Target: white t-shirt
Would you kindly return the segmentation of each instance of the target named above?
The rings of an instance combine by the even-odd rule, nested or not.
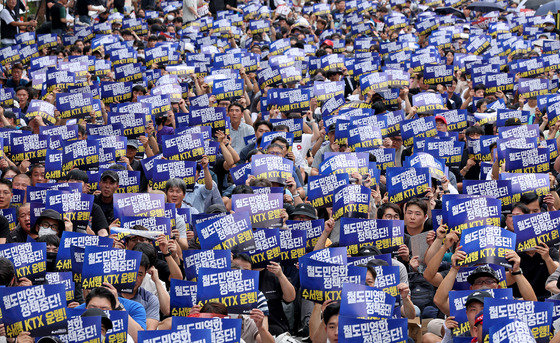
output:
[[[296,165],[300,167],[303,166],[307,166],[306,158],[307,152],[311,149],[312,145],[312,140],[313,134],[307,134],[303,133],[302,136],[302,141],[297,143],[295,141],[293,144],[293,152],[295,157]]]

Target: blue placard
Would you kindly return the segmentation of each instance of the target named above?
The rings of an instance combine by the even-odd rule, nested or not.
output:
[[[461,266],[466,265],[468,266],[483,263],[491,263],[501,265],[505,267],[511,268],[511,264],[505,257],[506,252],[511,251],[515,251],[516,234],[496,226],[481,226],[465,229],[461,234],[461,243],[462,249],[467,255],[465,259],[457,263]]]
[[[283,209],[283,194],[272,193],[270,194],[236,194],[232,195],[232,207],[233,211],[246,213],[250,216],[253,228],[261,228],[277,226],[282,226],[281,210]]]
[[[195,250],[189,249],[183,251],[183,256],[185,272],[185,278],[188,280],[193,280],[197,279],[199,270],[201,268],[227,269],[231,267],[231,252],[228,250]]]
[[[436,136],[437,133],[435,121],[434,117],[422,117],[417,119],[404,120],[401,125],[401,129],[403,144],[407,146],[411,146],[414,139],[431,137]]]
[[[56,270],[67,271],[71,270],[71,258],[70,247],[75,246],[83,248],[86,246],[111,247],[113,246],[113,240],[108,237],[103,237],[86,234],[84,233],[63,231],[56,259]]]
[[[484,336],[489,332],[489,328],[499,324],[501,329],[509,320],[518,320],[527,323],[537,342],[549,342],[551,333],[550,330],[552,324],[553,310],[553,304],[549,302],[537,302],[506,299],[497,299],[489,298],[484,301],[483,319],[484,317],[483,334]]]
[[[371,245],[375,246],[384,253],[388,253],[393,252],[396,248],[404,243],[404,222],[400,220],[361,219],[355,218],[346,218],[342,217],[340,223],[340,238],[339,245],[347,247],[349,254],[353,255],[357,254],[359,249],[363,246]]]
[[[410,199],[410,198],[420,196],[426,192],[431,188],[431,180],[430,173],[428,168],[413,168],[391,167],[387,169],[387,186],[389,198],[389,202],[398,203],[404,202]]]
[[[123,103],[132,100],[132,94],[133,82],[117,82],[101,81],[101,98],[103,102],[107,104],[118,103]]]
[[[174,329],[172,330],[153,330],[147,331],[143,330],[138,332],[138,342],[146,343],[155,342],[187,342],[208,343],[212,342],[211,329],[204,329],[182,330]]]
[[[342,292],[340,308],[340,316],[351,317],[374,318],[389,319],[392,315],[396,300],[395,297],[391,296],[381,289],[355,284],[345,283],[342,288]]]
[[[429,137],[425,139],[423,151],[427,152],[436,158],[440,158],[445,159],[445,164],[448,166],[459,165],[461,162],[463,151],[465,146],[465,142],[457,141],[453,139],[445,139],[433,137]]]
[[[196,168],[197,162],[191,161],[173,161],[159,159],[154,161],[152,175],[150,184],[153,189],[160,190],[164,190],[167,181],[176,178],[183,180],[189,190],[193,190],[196,180]]]
[[[65,145],[63,149],[63,160],[62,171],[64,175],[73,168],[79,168],[83,170],[87,170],[90,168],[94,168],[99,166],[99,142],[95,140],[79,140],[74,142],[70,142]]]
[[[283,184],[285,183],[286,179],[292,177],[293,165],[293,161],[276,155],[254,155],[251,160],[251,174],[254,175],[257,179],[262,178],[267,179],[272,182]]]
[[[47,151],[50,147],[50,136],[38,134],[27,134],[11,133],[11,145],[10,149],[11,153],[11,160],[14,162],[20,162],[24,160],[28,160],[32,163],[42,162],[44,160]]]
[[[61,119],[77,118],[81,118],[85,116],[90,114],[93,110],[93,98],[91,94],[83,93],[56,93],[56,107],[60,114]]]
[[[433,178],[440,180],[445,176],[447,176],[445,162],[437,158],[430,154],[422,152],[416,152],[412,155],[406,157],[403,166],[408,168],[412,167],[417,168],[428,168],[431,176]]]
[[[191,308],[196,304],[197,283],[192,281],[187,281],[175,279],[172,278],[170,281],[170,308],[172,316],[182,316],[186,317],[189,313]]]
[[[511,185],[511,181],[501,180],[463,180],[463,193],[471,195],[480,195],[492,197],[496,198],[501,200],[501,204],[503,209],[507,208],[511,208],[513,191]]]
[[[56,211],[72,221],[74,230],[83,230],[85,231],[91,220],[91,213],[93,205],[94,197],[93,195],[85,193],[78,193],[69,191],[49,190],[46,193],[45,203],[46,209],[52,209]]]
[[[46,272],[45,279],[47,284],[56,284],[63,285],[66,293],[66,299],[67,303],[73,302],[74,298],[75,286],[75,282],[73,281],[73,277],[72,272]]]
[[[205,221],[194,226],[203,249],[229,249],[239,251],[246,251],[255,249],[255,244],[250,219],[250,214],[246,211],[236,211],[236,213]]]
[[[48,336],[54,334],[62,334],[67,332],[67,322],[65,290],[59,285],[36,285],[38,286],[14,287],[4,287],[0,288],[0,308],[2,315],[2,321],[5,326],[6,333],[6,337],[13,338],[17,337],[21,332],[25,331],[30,333],[32,337]]]
[[[517,242],[516,251],[524,251],[531,250],[542,243],[546,243],[552,245],[560,240],[559,232],[560,218],[560,211],[549,211],[551,212],[546,212],[522,215],[512,217],[513,221],[514,231],[517,236]]]
[[[41,283],[45,281],[46,267],[46,243],[4,243],[0,248],[0,256],[4,257],[10,260],[14,264],[17,279],[26,278],[36,283]]]
[[[306,250],[307,234],[307,230],[284,229],[280,229],[279,233],[280,243],[280,259],[283,261],[297,261],[301,256],[305,255]]]
[[[162,140],[163,147],[162,151],[165,158],[175,160],[197,160],[202,158],[205,153],[204,146],[205,146],[202,134],[197,134],[193,133],[191,134],[185,134],[163,135]]]
[[[355,172],[359,172],[358,167],[358,159],[356,154],[342,153],[336,153],[329,157],[325,157],[319,168],[319,175],[339,174],[341,173],[346,174],[351,174]]]
[[[333,204],[333,218],[337,220],[342,217],[368,218],[370,197],[371,197],[371,190],[365,186],[354,184],[341,186],[334,191]]]
[[[515,173],[545,173],[549,171],[550,167],[550,162],[548,148],[534,148],[530,149],[506,148],[505,170],[508,172]]]
[[[132,293],[137,279],[142,253],[138,251],[126,250],[121,249],[86,246],[84,253],[84,261],[82,275],[82,285],[84,289],[90,289],[102,286],[104,282],[108,282],[121,292],[126,293]]]
[[[306,231],[307,240],[306,245],[306,250],[310,252],[316,244],[318,239],[322,233],[324,229],[324,219],[315,219],[317,220],[306,221],[286,220],[286,227],[291,230],[302,230]]]
[[[252,309],[257,307],[259,283],[259,272],[251,270],[200,268],[197,283],[197,303],[201,305],[213,301],[221,302],[227,306],[229,313],[247,313]]]
[[[315,208],[331,207],[333,202],[333,192],[339,187],[349,184],[349,178],[348,174],[344,174],[317,175],[313,176],[309,176],[308,189],[307,193],[308,199]]]
[[[281,250],[280,245],[280,234],[278,228],[258,228],[253,231],[253,234],[255,242],[255,250],[248,251],[248,254],[251,258],[253,268],[266,268],[269,264],[270,261],[276,261],[279,259]]]
[[[164,217],[155,217],[151,216],[147,217],[131,217],[125,216],[120,218],[120,227],[124,229],[133,229],[134,225],[139,225],[144,227],[148,229],[148,231],[162,233],[167,236],[171,236],[171,219]],[[117,238],[120,239],[120,237]]]
[[[340,315],[338,323],[338,329],[340,334],[338,337],[339,342],[344,343],[360,343],[368,341],[374,342],[383,337],[382,342],[387,343],[399,343],[406,342],[408,337],[408,324],[407,319],[391,319],[385,320],[371,319],[373,320],[354,318]]]
[[[519,201],[522,194],[533,191],[537,193],[538,196],[543,196],[549,193],[550,189],[550,179],[548,174],[542,173],[500,173],[500,180],[507,180],[511,181],[512,185],[512,202],[514,203]]]
[[[113,200],[114,218],[120,218],[124,216],[140,216],[144,217],[151,216],[164,216],[165,205],[165,198],[164,194],[131,193],[117,193],[113,195]]]
[[[449,229],[460,233],[464,230],[470,228],[487,225],[499,226],[501,215],[501,204],[500,200],[494,198],[482,196],[469,196],[465,195],[461,196],[446,195],[443,200],[444,217],[443,222],[447,225]]]

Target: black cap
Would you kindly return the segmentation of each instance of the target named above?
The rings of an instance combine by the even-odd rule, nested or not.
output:
[[[113,326],[112,322],[104,311],[100,309],[94,308],[90,308],[85,311],[81,316],[82,317],[97,317],[97,316],[101,317],[102,324],[105,328],[107,331],[113,328]]]
[[[86,183],[89,181],[88,176],[86,172],[82,170],[78,169],[73,169],[69,171],[66,177],[66,180],[77,180],[82,181]]]
[[[387,261],[380,259],[373,259],[368,262],[368,266],[389,266],[389,263]]]
[[[327,133],[334,132],[336,128],[336,124],[332,124],[330,125],[329,125],[327,129]]]
[[[308,217],[312,219],[312,220],[316,220],[318,218],[316,212],[315,208],[310,204],[306,203],[300,203],[294,207],[294,209],[290,216],[291,217],[298,215],[303,215]]]
[[[356,256],[364,256],[381,255],[381,252],[376,246],[372,245],[367,245],[360,247]]]
[[[498,273],[492,268],[488,265],[481,265],[483,266],[479,266],[467,277],[467,281],[472,285],[474,284],[476,278],[484,276],[488,276],[494,278],[498,283],[500,279]]]
[[[61,214],[56,211],[52,209],[46,209],[41,212],[40,216],[36,219],[35,224],[36,227],[42,220],[46,218],[56,220],[58,223],[59,227],[59,231],[63,231],[65,226],[64,221]]]
[[[467,298],[465,303],[465,307],[466,307],[471,303],[475,301],[477,301],[481,303],[484,303],[484,298],[493,298],[492,294],[486,291],[474,291],[474,292],[470,294]]]
[[[100,178],[101,181],[107,177],[111,178],[113,181],[118,182],[119,182],[119,177],[117,172],[113,170],[107,170],[103,172]]]

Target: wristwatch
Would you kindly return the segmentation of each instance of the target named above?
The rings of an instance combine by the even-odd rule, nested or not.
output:
[[[517,272],[513,272],[512,270],[511,275],[519,275],[523,274],[521,267]]]

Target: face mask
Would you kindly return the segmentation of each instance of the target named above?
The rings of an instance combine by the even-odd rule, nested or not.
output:
[[[57,235],[58,233],[57,231],[50,228],[44,227],[40,227],[39,230],[38,234],[39,236],[40,237],[48,235]]]
[[[346,51],[348,52],[352,52],[353,50],[353,46],[346,46]]]

